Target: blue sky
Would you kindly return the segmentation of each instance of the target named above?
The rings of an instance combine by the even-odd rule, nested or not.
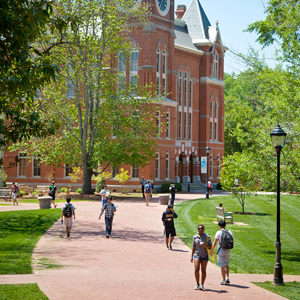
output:
[[[218,20],[223,44],[234,51],[246,54],[249,46],[251,46],[257,50],[259,50],[260,56],[264,55],[267,59],[268,64],[272,67],[274,66],[274,62],[272,58],[274,57],[274,48],[272,47],[262,50],[261,45],[256,42],[257,37],[256,33],[251,33],[243,32],[250,24],[260,20],[264,20],[266,17],[264,10],[263,3],[266,7],[268,0],[213,0],[199,0],[212,26],[216,25],[216,20]],[[231,53],[227,51],[225,55],[225,64],[224,69],[227,73],[243,71],[244,67],[237,61]],[[178,4],[183,4],[189,6],[191,0],[175,0],[175,11]]]

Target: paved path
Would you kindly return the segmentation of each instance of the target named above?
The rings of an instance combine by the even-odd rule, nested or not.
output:
[[[105,227],[104,220],[98,220],[99,213],[101,206],[101,202],[75,202],[76,212],[76,218],[70,238],[66,238],[64,226],[58,221],[53,226],[39,241],[33,253],[35,274],[21,275],[0,275],[1,284],[18,283],[37,283],[41,289],[50,299],[77,299],[120,299],[124,300],[145,299],[198,299],[203,296],[209,299],[262,299],[267,300],[286,299],[253,285],[250,281],[272,281],[272,275],[252,275],[230,274],[231,286],[220,286],[221,277],[219,268],[212,263],[208,263],[207,276],[204,291],[193,291],[194,283],[193,265],[190,261],[191,250],[176,237],[173,244],[173,251],[166,250],[163,235],[163,228],[161,220],[161,215],[165,208],[156,201],[147,208],[144,203],[130,203],[114,202],[118,207],[113,226],[113,238],[107,239],[105,235]],[[37,262],[46,257],[51,262],[65,267],[44,270],[42,265]],[[9,209],[39,209],[37,204],[22,204]],[[202,194],[180,195],[181,201],[206,196]],[[285,281],[300,280],[300,276],[284,276]],[[0,210],[7,210],[7,206],[0,206]]]

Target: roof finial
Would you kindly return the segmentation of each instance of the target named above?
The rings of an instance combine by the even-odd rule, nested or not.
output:
[[[219,21],[217,20],[216,20],[216,26],[218,30]]]

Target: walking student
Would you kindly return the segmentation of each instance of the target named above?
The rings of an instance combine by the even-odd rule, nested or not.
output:
[[[144,176],[142,176],[142,178],[140,182],[143,196],[143,199],[145,199],[144,187],[147,183],[147,180],[144,179]]]
[[[152,186],[149,180],[148,180],[146,185],[144,187],[144,191],[146,199],[146,206],[149,206],[150,197],[152,193]]]
[[[55,185],[55,181],[52,181],[52,183],[49,188],[49,196],[53,197],[52,198],[52,200],[50,206],[53,204],[55,209],[58,206],[55,203],[55,197],[57,190],[56,186]]]
[[[73,224],[73,220],[72,216],[73,216],[75,221],[75,207],[70,203],[71,201],[71,197],[68,196],[66,199],[67,203],[66,202],[62,208],[61,222],[63,223],[64,222],[65,224],[67,235],[67,237],[70,237],[70,232]],[[64,216],[64,220],[63,219]]]
[[[165,227],[164,234],[166,245],[168,250],[172,250],[172,243],[176,234],[174,223],[174,218],[177,218],[178,216],[174,210],[172,204],[168,204],[168,206],[166,210],[162,215],[162,220]]]
[[[213,244],[212,249],[215,249],[217,242],[218,244],[218,248],[217,252],[218,256],[217,255],[218,264],[221,268],[222,282],[219,284],[224,285],[230,285],[229,274],[230,249],[234,248],[233,247],[233,241],[232,232],[228,230],[225,229],[227,223],[223,220],[219,220],[218,225],[220,230],[216,232],[215,237],[214,243]]]
[[[176,188],[175,184],[177,183],[174,182],[170,185],[169,190],[171,194],[171,199],[170,203],[173,205],[174,205],[175,197],[175,192],[177,191]]]
[[[193,236],[193,245],[191,257],[191,262],[195,261],[194,262],[194,268],[196,283],[194,289],[197,290],[199,289],[202,290],[204,289],[204,284],[206,277],[206,271],[208,260],[208,253],[207,249],[211,249],[212,245],[210,236],[204,233],[204,225],[200,224],[199,226],[198,224],[198,234]],[[201,268],[201,284],[199,284],[200,275],[199,274]]]
[[[110,194],[109,190],[107,189],[107,185],[104,185],[102,191],[101,189],[100,194],[102,202],[102,207],[107,203],[107,199]]]
[[[19,192],[19,188],[17,184],[14,181],[12,184],[11,191],[13,198],[13,205],[14,207],[16,202],[18,206],[17,196]]]
[[[105,215],[106,233],[106,238],[112,237],[111,235],[114,212],[116,212],[116,208],[114,204],[112,202],[112,196],[109,196],[107,200],[107,203],[105,203],[101,210],[101,212],[99,218],[100,220],[104,211],[105,211]]]
[[[212,196],[212,192],[213,188],[211,181],[208,181],[208,190],[210,194],[210,196]]]

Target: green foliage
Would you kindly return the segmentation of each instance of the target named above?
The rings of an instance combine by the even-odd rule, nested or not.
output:
[[[21,197],[25,195],[25,191],[21,190],[20,189],[19,194]]]
[[[272,274],[276,256],[276,202],[273,196],[258,195],[257,197],[250,196],[247,203],[247,211],[256,214],[252,215],[233,214],[234,222],[241,222],[248,225],[244,225],[227,224],[226,228],[233,232],[234,240],[235,244],[230,256],[230,272],[239,273],[262,274]],[[221,202],[227,211],[234,212],[239,211],[239,205],[233,196],[220,196],[215,198],[196,200],[192,200],[179,203],[175,205],[175,210],[179,217],[175,221],[176,233],[191,249],[192,245],[193,235],[197,234],[197,224],[204,224],[206,233],[214,240],[215,233],[219,230],[217,224],[213,223],[216,219],[216,211],[215,207]],[[281,260],[284,270],[284,274],[298,275],[300,266],[300,251],[298,246],[300,242],[300,230],[298,224],[298,216],[300,212],[300,208],[297,204],[299,200],[299,196],[293,195],[281,195],[281,249],[282,253]],[[245,260],[245,252],[248,256]],[[213,263],[217,264],[216,259]]]
[[[160,192],[163,193],[168,193],[169,192],[169,188],[171,184],[172,183],[164,183],[161,185]]]
[[[176,182],[175,187],[178,192],[181,191],[182,191],[182,184],[180,182]]]
[[[40,210],[16,211],[0,212],[0,220],[1,226],[0,230],[1,246],[0,274],[27,274],[32,273],[31,260],[32,256],[32,252],[36,244],[43,234],[57,221],[61,214],[60,209],[52,209],[50,210]]]
[[[0,115],[2,116],[0,120],[0,146],[6,146],[11,142],[18,142],[31,137],[29,136],[44,137],[53,133],[58,128],[55,118],[43,118],[42,115],[45,110],[42,104],[36,97],[39,91],[46,84],[50,82],[58,76],[60,69],[50,55],[51,51],[56,47],[64,43],[66,35],[63,35],[63,31],[68,31],[68,27],[76,21],[76,17],[67,14],[53,17],[52,12],[53,7],[51,1],[44,1],[8,0],[6,1],[1,1],[0,20],[0,63],[1,69],[0,92]],[[47,35],[47,27],[55,27],[61,33],[60,38],[53,40],[48,39],[48,43],[43,47],[35,47],[34,43],[40,38]]]
[[[217,183],[216,188],[218,190],[222,190],[222,186],[221,183]]]
[[[67,193],[68,189],[66,187],[62,187],[60,191],[60,192],[65,193]]]
[[[32,284],[1,284],[0,287],[0,299],[7,300],[11,299],[18,300],[48,300],[48,298],[40,289],[36,283]]]
[[[298,300],[299,298],[299,296],[300,282],[295,282],[297,281],[291,282],[284,282],[284,286],[277,286],[272,283],[272,282],[266,281],[268,282],[251,282],[267,290],[277,294],[287,299],[294,300]]]
[[[95,191],[99,193],[103,188],[105,184],[105,179],[101,180],[103,181],[97,181],[96,186],[96,190]]]
[[[76,191],[76,193],[81,194],[82,193],[82,189],[80,188],[79,187]]]
[[[160,192],[164,193],[168,193],[169,192],[169,188],[171,184],[172,183],[164,183],[161,185]],[[181,183],[176,182],[175,187],[177,191],[182,191],[182,187]]]
[[[120,83],[121,72],[118,72],[118,61],[120,50],[126,62],[130,60],[132,51],[138,51],[129,34],[134,29],[128,26],[134,13],[135,23],[144,24],[148,15],[148,9],[146,5],[140,5],[137,10],[132,8],[135,1],[120,0],[116,1],[106,0],[100,2],[96,1],[58,1],[54,13],[59,15],[70,14],[80,14],[80,21],[67,31],[66,35],[72,42],[55,49],[50,57],[62,68],[60,76],[58,81],[44,88],[41,101],[46,109],[44,119],[55,119],[61,122],[57,135],[41,140],[33,140],[13,146],[10,150],[25,149],[30,154],[38,152],[41,156],[41,163],[60,165],[64,163],[83,168],[83,190],[85,194],[92,193],[91,177],[100,173],[99,167],[103,166],[103,171],[110,165],[119,166],[123,164],[145,166],[155,154],[156,139],[150,138],[156,136],[155,116],[158,109],[153,99],[152,88],[148,86],[142,87],[132,79],[123,87]],[[49,40],[56,40],[60,34],[57,30],[49,30],[50,34],[38,42],[42,48]],[[74,96],[65,97],[71,86],[74,90]],[[127,27],[128,31],[122,30]]]

